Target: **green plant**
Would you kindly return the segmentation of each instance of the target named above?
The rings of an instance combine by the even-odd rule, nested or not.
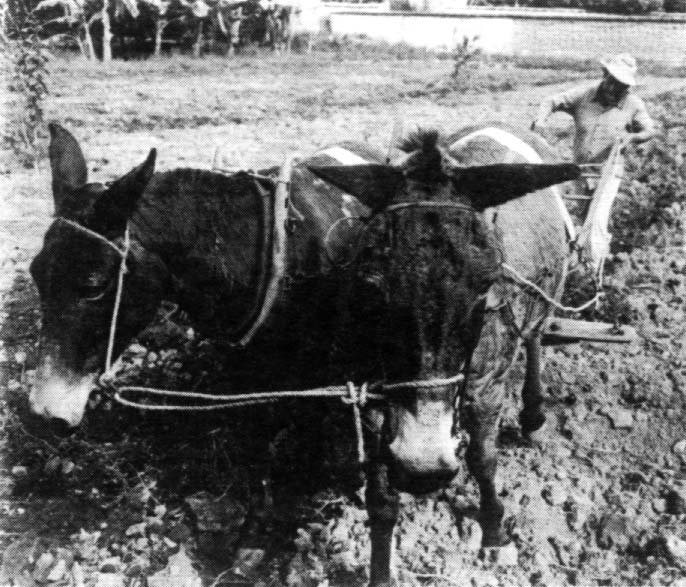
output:
[[[40,143],[40,130],[43,124],[43,107],[44,99],[48,92],[47,81],[48,74],[47,65],[49,57],[37,32],[38,27],[34,19],[29,17],[26,22],[26,26],[18,31],[17,41],[7,45],[11,53],[12,73],[9,88],[15,98],[12,102],[14,107],[7,119],[8,126],[6,136],[16,154],[26,166],[36,166],[42,155]]]
[[[458,43],[452,53],[453,67],[451,74],[451,78],[453,82],[462,82],[465,66],[471,65],[475,63],[481,54],[481,49],[475,44],[478,40],[478,36],[470,37],[464,36],[461,42]]]

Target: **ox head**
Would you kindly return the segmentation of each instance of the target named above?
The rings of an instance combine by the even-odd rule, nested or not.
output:
[[[42,313],[39,360],[35,384],[30,393],[30,406],[33,413],[74,427],[81,421],[93,383],[103,365],[121,258],[115,247],[79,228],[83,227],[102,236],[121,249],[126,224],[153,173],[156,153],[153,149],[144,162],[119,179],[107,185],[87,182],[88,176],[85,159],[77,142],[71,134],[57,124],[50,124],[51,141],[49,152],[52,171],[52,185],[56,218],[46,233],[42,249],[32,261],[30,271],[40,293]],[[122,322],[119,326],[119,348],[128,331],[131,335],[143,325],[138,315],[149,311],[140,300],[147,297],[138,290],[138,300],[133,300],[131,287],[122,300]],[[127,259],[127,287],[132,285],[140,274],[148,270],[135,243]]]
[[[405,156],[394,165],[374,165],[310,167],[312,172],[358,198],[376,213],[370,220],[367,245],[359,252],[356,279],[364,284],[349,300],[353,308],[377,299],[375,310],[365,316],[368,324],[362,326],[368,338],[376,338],[377,351],[366,356],[381,356],[375,372],[364,375],[370,380],[383,377],[390,382],[446,379],[465,370],[480,336],[488,292],[500,276],[500,253],[495,235],[481,211],[537,190],[578,177],[579,169],[573,165],[534,165],[506,164],[459,168],[437,145],[437,133],[419,133],[404,144]],[[415,491],[427,490],[452,477],[457,469],[454,416],[457,387],[456,383],[428,389],[418,389],[391,403],[386,417],[387,438],[399,485]]]

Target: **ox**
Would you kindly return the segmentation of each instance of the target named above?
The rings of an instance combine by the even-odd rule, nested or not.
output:
[[[523,427],[528,433],[542,425],[538,363],[541,327],[550,309],[548,302],[522,288],[515,276],[526,277],[552,297],[560,295],[566,271],[569,227],[558,193],[546,187],[578,177],[579,169],[573,165],[545,165],[534,149],[500,126],[487,129],[468,129],[446,140],[450,151],[470,166],[459,166],[438,144],[438,133],[419,133],[402,146],[408,155],[396,165],[310,168],[314,173],[361,200],[373,213],[342,298],[350,349],[349,368],[355,381],[387,381],[406,392],[382,405],[370,405],[366,412],[369,448],[367,499],[372,538],[371,586],[391,585],[391,537],[399,514],[399,490],[419,493],[438,488],[453,477],[459,465],[455,452],[458,427],[469,432],[466,462],[480,489],[480,519],[484,547],[500,546],[503,509],[494,485],[497,462],[496,441],[501,410],[505,402],[504,381],[523,338],[530,353],[524,394]],[[524,159],[537,162],[495,164],[497,160],[515,161]],[[465,375],[461,386],[453,380],[456,372]]]
[[[276,182],[263,175],[256,177],[243,173],[229,175],[186,168],[153,175],[155,152],[142,164],[111,184],[88,183],[86,163],[78,143],[70,133],[54,123],[51,127],[50,155],[56,218],[47,231],[42,248],[30,266],[41,297],[42,321],[37,379],[29,397],[32,411],[75,427],[81,422],[89,394],[102,368],[113,307],[120,256],[115,248],[123,246],[125,226],[130,228],[130,248],[114,351],[118,355],[135,335],[152,320],[162,299],[178,303],[192,318],[199,331],[220,342],[228,340],[250,314],[268,261],[264,257],[264,199],[275,190]],[[331,237],[330,226],[347,215],[357,215],[362,205],[316,178],[303,165],[318,163],[359,163],[381,161],[382,155],[363,145],[343,142],[314,154],[293,170],[288,261],[289,285],[277,301],[270,320],[246,349],[237,349],[237,362],[252,367],[257,385],[316,385],[325,382],[308,366],[326,365],[334,311],[332,290],[335,264],[346,252],[345,222]],[[316,341],[304,348],[304,340]]]

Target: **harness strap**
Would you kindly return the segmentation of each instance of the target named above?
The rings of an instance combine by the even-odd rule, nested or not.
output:
[[[290,154],[281,166],[269,216],[272,220],[270,232],[271,250],[269,269],[264,271],[260,278],[264,285],[262,291],[258,292],[260,297],[257,306],[257,311],[246,326],[244,333],[233,345],[244,348],[253,338],[268,317],[278,296],[279,290],[287,269],[287,229],[290,193],[291,180],[294,163],[298,156],[297,154]],[[264,275],[268,271],[268,276]]]

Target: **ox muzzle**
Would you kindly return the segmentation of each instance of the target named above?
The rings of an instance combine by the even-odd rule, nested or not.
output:
[[[393,406],[395,435],[389,446],[394,472],[399,488],[416,493],[422,493],[433,491],[450,482],[459,469],[461,453],[467,442],[460,432],[456,430],[455,419],[455,408],[449,398],[437,396],[434,392],[419,391],[411,405]]]
[[[36,380],[29,394],[29,406],[33,414],[49,420],[60,420],[71,428],[78,426],[81,422],[84,416],[90,394],[94,387],[97,377],[97,373],[79,374],[64,366],[62,362],[52,353],[41,353],[36,373]]]

